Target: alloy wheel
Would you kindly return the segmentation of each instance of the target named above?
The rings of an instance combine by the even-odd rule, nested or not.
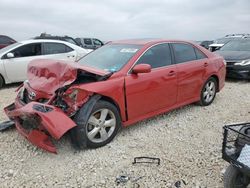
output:
[[[216,91],[216,87],[215,83],[211,80],[212,81],[207,82],[205,86],[205,88],[203,94],[204,101],[207,103],[210,103],[213,99],[215,95]]]
[[[111,110],[104,108],[105,109],[100,109],[91,114],[86,127],[87,131],[87,136],[90,141],[94,143],[99,143],[104,142],[109,138],[111,137],[116,127],[116,118],[114,114]]]

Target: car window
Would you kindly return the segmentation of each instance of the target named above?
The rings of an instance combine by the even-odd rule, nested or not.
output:
[[[172,45],[174,50],[176,63],[180,63],[196,60],[196,56],[195,51],[192,45],[181,43],[173,43]]]
[[[12,43],[12,40],[9,38],[4,36],[0,36],[0,44],[8,44]]]
[[[41,55],[41,43],[31,43],[33,44],[29,44],[16,48],[15,50],[11,51],[14,55],[15,58],[23,57],[34,56]]]
[[[66,53],[72,51],[73,51],[73,49],[64,44],[58,43],[44,43],[44,55],[55,54]]]
[[[93,39],[93,41],[94,45],[101,46],[102,45],[101,41],[97,40],[98,39]]]
[[[77,45],[77,44],[73,39],[69,38],[64,38],[64,40],[70,43]]]
[[[195,48],[193,49],[195,49],[196,59],[203,59],[208,58],[203,54],[205,53],[202,53],[199,49]]]
[[[84,44],[88,45],[92,45],[92,40],[89,38],[85,38],[84,40]]]
[[[137,64],[147,64],[151,65],[152,68],[163,67],[161,66],[171,65],[172,61],[171,58],[171,54],[169,46],[169,44],[165,44],[167,43],[163,44],[160,44],[152,47],[145,52],[140,58],[137,62]]]

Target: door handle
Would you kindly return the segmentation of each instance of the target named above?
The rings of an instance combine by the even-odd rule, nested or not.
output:
[[[170,71],[168,74],[168,76],[174,76],[175,75],[175,71]]]
[[[208,63],[206,61],[204,64],[204,67],[207,67],[208,65]]]

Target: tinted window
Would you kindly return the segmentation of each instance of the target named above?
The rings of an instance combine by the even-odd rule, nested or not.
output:
[[[93,41],[94,45],[101,46],[102,45],[101,41],[97,40],[98,39],[93,39]]]
[[[163,67],[161,66],[171,65],[171,54],[170,49],[168,44],[160,44],[155,46],[154,46],[146,51],[137,62],[137,64],[150,64],[152,68]]]
[[[194,48],[195,50],[196,55],[197,59],[202,59],[207,58],[201,51],[196,48]]]
[[[91,39],[87,38],[85,40],[84,38],[84,43],[87,45],[92,45],[92,43]]]
[[[173,46],[173,47],[175,54],[176,63],[180,63],[189,61],[196,60],[196,56],[193,46],[192,46],[188,44],[174,43],[176,44],[172,44]]]
[[[65,40],[66,41],[73,44],[77,45],[77,44],[73,39],[69,38],[64,38]]]
[[[14,57],[23,57],[34,56],[41,55],[41,44],[39,43],[35,43],[31,44],[28,44],[20,47],[12,51],[12,52],[14,55]]]
[[[3,36],[0,36],[0,44],[8,44],[12,43],[12,40],[7,37]]]
[[[66,53],[74,50],[72,49],[66,45],[65,44],[57,43],[45,43],[44,46],[44,54],[46,55],[51,54],[55,54]]]

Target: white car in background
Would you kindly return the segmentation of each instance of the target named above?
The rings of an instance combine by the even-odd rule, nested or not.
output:
[[[46,39],[34,40],[28,40],[16,43],[6,47],[0,50],[0,88],[5,84],[24,81],[27,77],[26,73],[27,69],[27,66],[29,62],[35,59],[52,59],[65,60],[76,61],[91,51],[80,47],[76,45],[63,41]]]

